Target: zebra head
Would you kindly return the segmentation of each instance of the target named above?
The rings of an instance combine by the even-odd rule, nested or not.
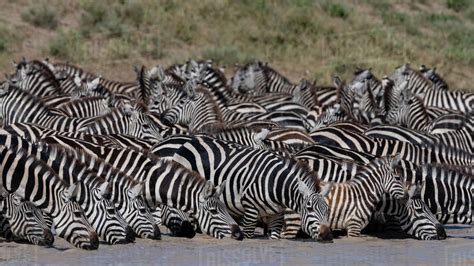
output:
[[[230,81],[230,86],[236,93],[254,95],[260,95],[264,92],[266,83],[267,83],[267,78],[264,72],[265,65],[262,62],[258,61],[256,62],[247,64],[237,69],[234,75]]]
[[[108,185],[108,182],[104,182],[94,188],[90,188],[89,185],[79,181],[79,189],[80,191],[77,196],[79,197],[78,202],[82,201],[81,205],[89,222],[103,240],[110,244],[117,244],[133,242],[135,238],[133,230],[128,225],[122,217],[116,210],[114,204],[110,202],[109,196],[110,196]]]
[[[122,202],[116,204],[117,209],[125,220],[131,227],[136,234],[142,238],[154,239],[158,240],[161,239],[161,233],[158,226],[156,221],[153,217],[145,203],[142,197],[143,187],[140,183],[133,186],[125,189],[126,190],[121,193],[126,194],[122,198]]]
[[[199,200],[197,209],[195,216],[202,231],[216,238],[230,237],[237,240],[243,240],[243,234],[236,222],[230,215],[225,205],[219,198],[225,186],[225,182],[220,185],[219,187],[215,188],[211,181],[207,181],[199,196]]]
[[[161,224],[166,226],[174,236],[181,237],[193,238],[196,234],[195,227],[196,223],[193,216],[191,218],[189,214],[181,210],[169,207],[166,205],[161,205],[160,209],[158,212],[161,220]]]
[[[396,168],[399,164],[401,160],[400,154],[393,156],[387,156],[380,159],[375,159],[375,161],[370,163],[371,167],[378,168],[374,170],[378,173],[373,173],[380,178],[382,189],[384,192],[389,194],[392,199],[400,199],[404,197],[405,192],[404,187],[404,183],[401,177],[397,173]]]
[[[343,120],[347,119],[346,115],[344,113],[341,109],[339,104],[336,104],[328,108],[322,113],[318,116],[314,123],[312,130],[314,130],[326,127],[332,123]]]
[[[436,218],[424,201],[422,200],[421,195],[422,184],[418,183],[416,184],[411,184],[408,188],[407,196],[401,200],[401,205],[406,208],[406,212],[398,219],[400,220],[402,229],[409,234],[418,239],[425,240],[442,240],[447,238],[444,227]]]
[[[298,189],[302,197],[302,201],[299,208],[299,213],[301,217],[301,226],[303,231],[314,239],[321,241],[331,241],[333,237],[330,229],[328,220],[329,216],[329,207],[325,199],[331,190],[332,183],[327,183],[322,187],[320,192],[315,192],[315,188],[311,189],[307,184],[300,180],[298,182]]]
[[[97,249],[99,245],[98,236],[96,232],[88,222],[83,210],[80,206],[74,199],[76,196],[77,190],[77,186],[74,184],[60,192],[61,193],[57,201],[58,206],[59,206],[57,215],[53,215],[53,227],[59,236],[77,247],[88,250],[92,250]]]
[[[12,233],[16,239],[25,240],[36,245],[47,246],[52,246],[54,241],[54,237],[43,216],[43,213],[35,206],[31,202],[27,202],[15,193],[9,193],[4,196],[2,210],[5,218],[8,219]]]

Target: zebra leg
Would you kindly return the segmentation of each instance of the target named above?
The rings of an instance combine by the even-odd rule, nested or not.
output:
[[[354,215],[353,217],[349,218],[346,228],[347,230],[347,236],[350,237],[360,237],[361,235],[361,231],[368,223],[368,218],[362,217],[359,216],[361,215]]]
[[[255,230],[258,220],[258,210],[252,207],[250,208],[245,208],[245,211],[244,216],[242,220],[242,225],[244,236],[247,238],[253,238],[254,236]]]
[[[283,212],[274,216],[268,217],[268,227],[270,231],[270,239],[280,239],[282,230],[283,229],[284,219],[284,212]]]
[[[13,233],[12,233],[10,225],[7,219],[5,218],[4,217],[2,213],[0,211],[0,236],[4,238],[8,241],[12,241],[13,239]]]
[[[296,238],[301,228],[301,222],[300,215],[297,213],[289,209],[286,209],[284,215],[284,226],[283,231],[281,235],[282,238]]]

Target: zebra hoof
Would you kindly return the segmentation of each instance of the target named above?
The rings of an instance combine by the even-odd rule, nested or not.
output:
[[[239,226],[234,224],[234,225],[231,226],[231,238],[237,240],[243,240],[244,236],[244,235],[240,229]]]
[[[192,225],[189,221],[183,221],[179,230],[175,232],[175,234],[177,237],[181,237],[192,238],[196,235],[196,233],[193,226]]]

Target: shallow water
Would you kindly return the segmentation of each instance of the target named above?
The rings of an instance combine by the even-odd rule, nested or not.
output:
[[[97,251],[84,251],[72,247],[62,239],[55,238],[55,248],[47,248],[9,242],[0,242],[0,264],[5,265],[57,264],[80,265],[112,264],[117,265],[165,264],[180,265],[227,265],[231,264],[258,265],[324,264],[329,265],[378,265],[382,264],[391,265],[474,265],[474,228],[467,226],[456,226],[452,225],[447,227],[448,239],[441,241],[422,241],[411,239],[386,240],[373,237],[348,238],[344,237],[335,239],[333,243],[322,244],[309,240],[286,240],[246,239],[242,241],[227,239],[219,240],[198,234],[194,239],[176,238],[164,235],[161,241],[139,239],[133,244],[111,246],[102,243]]]

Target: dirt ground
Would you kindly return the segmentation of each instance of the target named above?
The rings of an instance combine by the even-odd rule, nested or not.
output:
[[[343,237],[335,239],[333,243],[322,244],[309,240],[286,240],[246,239],[239,241],[228,239],[219,240],[206,236],[198,235],[193,239],[176,238],[164,235],[162,240],[158,241],[139,239],[133,244],[111,246],[102,243],[97,251],[84,251],[72,247],[62,239],[56,238],[54,248],[47,248],[10,242],[0,242],[0,265],[39,265],[46,264],[69,265],[103,265],[107,264],[122,265],[162,264],[177,265],[227,265],[231,264],[254,265],[298,265],[302,264],[337,265],[378,265],[382,264],[391,265],[474,265],[474,228],[467,226],[460,226],[452,225],[447,227],[448,239],[441,241],[422,241],[411,239],[386,240],[373,237],[350,238]]]

